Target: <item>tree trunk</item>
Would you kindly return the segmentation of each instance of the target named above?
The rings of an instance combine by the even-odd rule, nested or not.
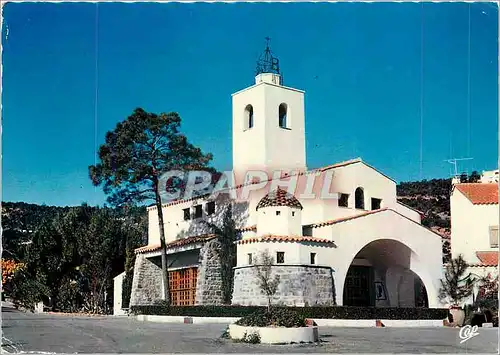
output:
[[[165,236],[162,207],[161,198],[158,191],[158,183],[156,180],[155,183],[156,205],[158,213],[158,220],[160,236],[161,252],[162,275],[163,283],[163,298],[167,305],[170,305],[169,278],[167,267],[167,262],[166,247]]]

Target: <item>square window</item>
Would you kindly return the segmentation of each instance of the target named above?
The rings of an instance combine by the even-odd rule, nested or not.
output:
[[[277,252],[277,253],[276,257],[277,256],[276,260],[277,258],[277,263],[284,263],[285,253],[283,252]]]
[[[339,197],[338,204],[338,206],[343,207],[348,207],[348,201],[349,195],[347,194],[341,193]]]
[[[206,204],[206,211],[207,215],[211,215],[215,213],[215,201],[211,201]]]
[[[376,210],[381,208],[381,201],[383,200],[376,198],[371,198],[371,208],[372,210]]]
[[[493,248],[498,248],[498,241],[499,235],[498,230],[498,226],[490,226],[489,233],[490,231],[490,247]]]
[[[188,208],[184,209],[183,210],[184,220],[187,221],[185,220],[190,220],[190,209]]]
[[[248,253],[247,256],[248,254],[248,264],[251,265],[252,265],[253,260],[252,259],[252,253]]]
[[[276,215],[279,216],[281,213],[281,211],[276,211]]]
[[[194,207],[195,211],[194,212],[194,218],[201,218],[202,216],[202,205],[198,205]]]
[[[310,253],[310,263],[312,264],[316,264],[316,253]]]

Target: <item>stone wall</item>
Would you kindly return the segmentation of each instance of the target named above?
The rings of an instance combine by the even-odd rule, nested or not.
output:
[[[298,265],[273,265],[271,278],[278,274],[280,278],[278,289],[271,302],[275,305],[302,306],[325,305],[335,305],[335,290],[333,276],[333,270],[329,267],[310,266]],[[233,305],[267,305],[267,298],[260,288],[255,273],[255,266],[244,266],[235,268],[234,287],[232,302]]]
[[[157,265],[142,254],[136,256],[130,301],[130,306],[143,305],[149,305],[153,304],[157,301],[162,300],[162,272],[161,267]]]
[[[205,244],[201,250],[199,260],[200,266],[198,270],[195,305],[216,305],[223,304],[222,280],[221,275],[221,262],[217,251],[220,247],[219,243],[215,238]]]

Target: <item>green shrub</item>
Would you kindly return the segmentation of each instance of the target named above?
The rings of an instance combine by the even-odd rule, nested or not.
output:
[[[292,307],[282,307],[276,306],[272,308],[277,311],[281,309],[293,310],[300,314],[305,318],[322,319],[378,319],[405,320],[424,319],[441,320],[447,318],[448,313],[448,309],[442,308],[406,308],[386,307],[382,308],[370,307],[332,306]],[[203,317],[244,317],[259,311],[264,313],[267,307],[263,306],[238,306],[234,305],[228,306],[168,306],[163,302],[157,304],[148,306],[132,306],[130,311],[134,314]]]
[[[245,326],[264,327],[268,326],[285,327],[289,328],[294,327],[306,327],[306,318],[298,312],[292,309],[283,308],[279,309],[271,308],[271,311],[258,311],[242,318],[237,321],[235,324]]]
[[[243,337],[242,341],[246,343],[257,344],[261,342],[261,338],[259,333],[255,332],[251,332],[253,333],[245,333]]]

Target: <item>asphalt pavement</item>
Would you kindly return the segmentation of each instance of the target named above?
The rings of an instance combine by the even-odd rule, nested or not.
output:
[[[461,344],[458,329],[446,328],[358,328],[320,327],[319,331],[321,342],[314,345],[305,344],[273,346],[269,345],[237,343],[220,337],[228,325],[220,324],[175,324],[144,322],[137,321],[134,317],[95,317],[24,313],[10,308],[2,308],[2,350],[14,353],[152,353],[340,353],[498,353],[498,328],[479,328],[479,335]]]

